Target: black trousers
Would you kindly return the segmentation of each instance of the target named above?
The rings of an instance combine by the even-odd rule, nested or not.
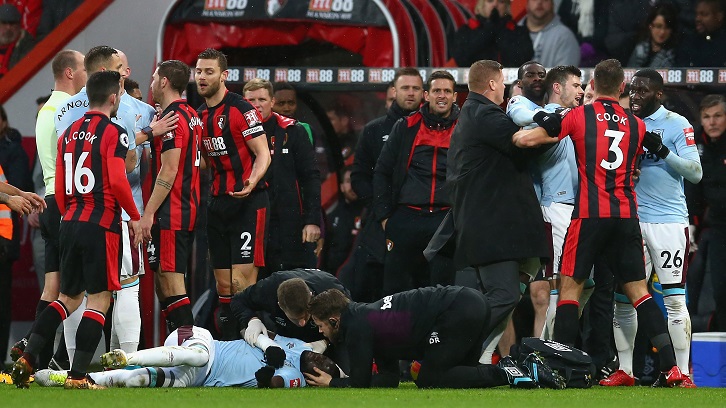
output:
[[[0,369],[4,368],[3,364],[6,359],[6,353],[8,349],[11,321],[12,317],[12,265],[14,261],[4,259],[0,259]]]
[[[446,214],[446,210],[430,213],[413,209],[400,205],[387,221],[385,234],[387,249],[385,256],[384,266],[383,293],[387,295],[421,287],[439,284],[444,285],[449,285],[453,284],[455,273],[453,261],[449,258],[437,256],[430,263],[424,258],[423,252]]]

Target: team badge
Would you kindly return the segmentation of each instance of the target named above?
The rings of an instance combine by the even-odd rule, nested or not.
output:
[[[165,133],[163,137],[162,136],[162,141],[168,141],[174,138],[174,132],[170,132],[172,131]]]
[[[299,378],[289,380],[290,388],[298,388],[301,386],[301,382]]]
[[[692,127],[690,127],[684,129],[684,133],[686,138],[686,142],[687,146],[695,145],[695,136],[694,131]]]
[[[246,121],[249,127],[252,127],[260,123],[256,110],[252,110],[248,111],[243,114]]]
[[[220,115],[218,119],[217,124],[221,131],[222,130],[223,130],[226,124],[226,115]]]
[[[387,251],[389,251],[389,252],[393,249],[394,245],[393,241],[392,241],[389,239],[386,240]]]

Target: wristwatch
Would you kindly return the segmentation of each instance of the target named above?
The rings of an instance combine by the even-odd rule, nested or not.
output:
[[[146,126],[141,130],[147,137],[147,141],[151,141],[152,140],[154,136],[153,134],[153,130],[150,126]]]

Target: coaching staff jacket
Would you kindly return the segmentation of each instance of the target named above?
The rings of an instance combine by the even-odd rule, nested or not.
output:
[[[456,236],[455,264],[457,269],[497,262],[535,257],[549,257],[543,218],[534,190],[529,168],[529,159],[538,152],[517,148],[512,142],[512,135],[520,129],[505,113],[502,109],[481,94],[470,92],[461,110],[458,123],[452,136],[448,155],[447,182],[450,189]]]
[[[685,181],[685,186],[690,223],[699,227],[717,227],[722,228],[726,227],[726,132],[717,139],[713,140],[701,130],[695,138],[703,170],[703,176],[700,183],[695,184]]]
[[[304,225],[320,225],[321,209],[320,191],[321,187],[320,174],[315,161],[314,150],[305,128],[292,119],[273,112],[263,124],[271,152],[272,162],[265,176],[269,188],[272,224],[267,252],[279,253],[282,262],[303,265],[307,259],[302,239],[302,232]]]
[[[258,317],[260,312],[268,312],[276,327],[275,333],[288,337],[295,338],[308,342],[324,339],[311,319],[305,327],[299,327],[289,320],[279,306],[277,292],[278,288],[284,281],[295,278],[303,279],[314,296],[328,289],[338,289],[350,298],[350,293],[332,274],[316,269],[294,269],[285,271],[278,271],[250,286],[233,297],[230,304],[232,310],[242,327],[246,326],[251,318]]]
[[[376,165],[373,181],[374,194],[373,205],[373,213],[376,220],[381,221],[390,217],[399,203],[408,203],[433,200],[432,205],[445,203],[448,208],[450,200],[446,191],[441,191],[434,185],[419,192],[413,193],[417,197],[401,197],[400,193],[408,175],[412,156],[416,148],[431,148],[426,151],[422,151],[422,160],[427,160],[427,155],[431,152],[431,167],[446,166],[446,156],[440,157],[439,149],[445,149],[444,145],[448,146],[452,130],[456,125],[459,114],[459,107],[454,104],[449,116],[445,118],[437,116],[429,112],[429,104],[425,103],[418,112],[400,120],[395,124],[383,149]],[[445,161],[437,166],[437,160]],[[436,180],[435,172],[431,177]]]

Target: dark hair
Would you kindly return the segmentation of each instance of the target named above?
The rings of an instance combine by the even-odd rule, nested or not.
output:
[[[295,92],[296,92],[296,90],[289,82],[285,81],[281,81],[279,82],[275,82],[273,85],[273,93],[277,92],[278,91],[289,90]]]
[[[70,68],[75,71],[78,67],[77,64],[76,55],[77,51],[73,50],[62,50],[56,54],[51,64],[54,77],[55,80],[61,78],[66,68]]]
[[[638,77],[644,78],[649,80],[652,90],[659,91],[663,89],[664,83],[663,78],[660,73],[653,69],[642,69],[637,71],[633,76],[633,78]]]
[[[311,374],[317,376],[318,374],[314,369],[315,367],[328,374],[333,378],[340,378],[340,371],[333,360],[323,355],[317,356],[315,352],[308,350],[302,352],[300,361],[301,365],[301,372]],[[318,357],[317,359],[313,357]]]
[[[517,73],[517,79],[520,80],[523,78],[524,74],[524,70],[526,66],[535,64],[539,65],[543,65],[537,61],[528,61],[521,65],[518,70]]]
[[[86,87],[89,103],[89,107],[95,107],[102,106],[110,95],[119,93],[120,87],[120,80],[121,76],[119,72],[115,71],[100,71],[91,75],[88,79]]]
[[[395,84],[398,78],[402,76],[415,76],[420,78],[423,83],[423,79],[420,72],[415,68],[411,67],[402,67],[397,70],[394,75],[394,79],[391,82],[390,86],[396,87],[395,86]]]
[[[350,113],[348,109],[343,105],[339,103],[336,103],[330,107],[326,109],[326,112],[334,112],[336,116],[341,117],[350,117]]]
[[[218,50],[210,48],[208,48],[203,51],[199,53],[197,59],[216,59],[220,67],[221,71],[227,70],[228,66],[227,58],[225,54]]]
[[[705,96],[700,105],[700,110],[701,112],[706,109],[716,106],[720,104],[725,113],[726,111],[726,99],[724,95],[718,94],[713,94]]]
[[[470,68],[468,85],[469,89],[474,91],[481,90],[486,87],[489,80],[493,79],[494,75],[501,74],[502,66],[499,62],[491,60],[480,60],[473,63]]]
[[[612,96],[620,94],[620,87],[624,80],[624,72],[620,62],[615,59],[607,59],[597,64],[593,74],[595,89],[598,95],[605,96]]]
[[[304,280],[300,278],[292,278],[283,282],[278,286],[277,293],[277,298],[280,307],[283,311],[298,315],[304,314],[307,310],[308,304],[312,296],[309,288]]]
[[[717,9],[717,12],[724,12],[726,11],[726,7],[723,0],[697,0],[695,4],[694,5],[694,9],[698,4],[702,3],[706,3]]]
[[[130,78],[126,78],[124,81],[124,88],[126,92],[131,93],[132,91],[136,89],[140,89],[140,87],[139,83],[134,80]]]
[[[160,78],[163,77],[167,78],[171,86],[171,88],[181,94],[184,92],[189,82],[191,71],[188,65],[178,60],[169,60],[158,63],[158,74]]]
[[[45,104],[50,98],[51,95],[50,94],[42,96],[41,96],[35,99],[36,105],[38,105]]]
[[[452,74],[447,71],[443,70],[439,70],[432,72],[427,81],[427,89],[431,89],[431,84],[433,80],[440,79],[446,79],[452,81],[453,87],[452,85],[452,89],[456,87],[456,82]]]
[[[667,49],[674,48],[677,43],[678,36],[680,31],[678,25],[678,10],[676,6],[668,2],[660,2],[650,8],[649,14],[643,24],[640,37],[644,41],[651,41],[650,26],[658,16],[662,16],[665,21],[667,27],[671,29],[671,34],[667,41],[662,46]]]
[[[581,77],[582,73],[580,69],[572,65],[566,66],[561,65],[553,68],[548,71],[544,80],[545,89],[548,94],[550,93],[555,83],[563,84],[567,81],[570,76]]]
[[[91,48],[85,57],[84,64],[87,71],[90,74],[98,71],[106,64],[111,60],[113,55],[118,55],[118,51],[114,48],[107,46],[103,45]]]
[[[334,315],[339,314],[346,308],[350,301],[339,289],[329,289],[313,297],[308,304],[308,309],[312,316],[318,319],[328,319]]]

